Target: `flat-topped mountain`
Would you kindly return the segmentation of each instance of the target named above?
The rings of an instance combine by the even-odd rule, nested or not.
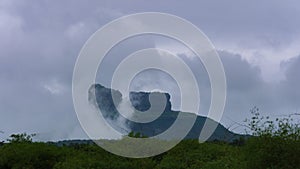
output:
[[[138,113],[150,113],[146,112],[153,107],[155,112],[155,105],[160,104],[160,100],[157,99],[151,100],[151,96],[155,95],[159,98],[165,98],[163,103],[164,107],[162,114],[156,119],[148,123],[138,123],[127,119],[120,114],[118,110],[123,111],[119,108],[124,100],[123,95],[117,90],[107,88],[99,84],[95,84],[90,87],[89,94],[89,101],[95,105],[100,109],[105,119],[116,129],[125,134],[127,134],[130,132],[140,133],[145,136],[154,136],[159,134],[163,132],[169,128],[174,122],[178,116],[179,111],[172,111],[172,105],[170,101],[170,95],[167,93],[153,92],[155,93],[145,92],[130,92],[129,95],[130,106],[132,106],[133,114]],[[231,141],[240,137],[241,135],[236,134],[228,130],[222,125],[210,119],[208,119],[211,123],[216,123],[217,127],[213,134],[209,139],[210,141],[214,140],[225,141]],[[202,116],[197,115],[192,113],[184,113],[183,118],[191,118],[196,115],[196,120],[192,128],[188,134],[185,138],[188,139],[198,139],[202,128],[207,118]],[[121,120],[124,123],[120,123]]]

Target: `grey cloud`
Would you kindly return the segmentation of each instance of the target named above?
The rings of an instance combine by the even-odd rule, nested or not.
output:
[[[298,65],[300,64],[300,57],[293,58],[287,62],[282,63],[281,71],[284,73],[286,78],[280,82],[272,83],[264,81],[261,77],[260,70],[256,67],[243,60],[240,55],[233,54],[221,52],[220,55],[221,55],[227,77],[228,87],[227,104],[223,120],[227,125],[231,123],[229,119],[233,120],[237,122],[241,122],[250,115],[249,110],[254,106],[259,107],[264,115],[268,115],[275,118],[284,115],[299,112],[300,94],[297,88],[300,81],[299,74],[300,70]]]
[[[229,52],[223,51],[219,51],[219,55],[221,56],[222,62],[225,68],[225,72],[228,79],[227,83],[229,90],[236,90],[241,92],[245,92],[256,88],[263,85],[263,80],[261,76],[261,72],[259,68],[259,67],[251,65],[238,54],[234,54]]]
[[[224,45],[232,43],[238,44],[241,49],[255,49],[255,48],[284,50],[300,37],[299,27],[300,23],[297,17],[300,15],[299,2],[291,0],[283,2],[277,1],[253,1],[243,2],[236,0],[230,2],[226,1],[192,1],[188,2],[152,1],[89,1],[78,0],[74,1],[15,1],[5,0],[0,2],[0,128],[6,135],[1,134],[0,138],[6,138],[9,134],[19,132],[40,132],[39,139],[43,140],[85,137],[84,133],[80,127],[73,109],[71,94],[71,84],[73,67],[81,47],[91,34],[106,23],[122,15],[137,12],[154,11],[171,13],[187,19],[203,30],[217,47],[223,49],[220,53],[228,79],[228,100],[225,115],[241,121],[252,106],[256,105],[268,112],[274,112],[283,113],[287,111],[294,111],[298,109],[300,92],[297,88],[300,82],[299,75],[299,57],[286,61],[282,69],[286,79],[278,83],[269,83],[264,81],[261,76],[261,69],[242,59],[243,55],[226,52]],[[151,38],[147,40],[141,39],[124,46],[119,46],[108,55],[108,59],[104,62],[103,67],[107,71],[99,70],[100,82],[105,85],[109,84],[109,79],[114,68],[123,57],[138,49],[149,47],[155,47],[154,42]],[[190,66],[196,71],[203,95],[203,113],[207,110],[210,98],[209,84],[203,67],[199,68],[198,62],[190,61]],[[46,87],[56,89],[53,95]],[[101,78],[101,71],[105,75]]]
[[[276,92],[283,96],[281,97],[280,97],[282,102],[290,105],[290,112],[288,113],[295,113],[300,110],[300,90],[298,89],[300,85],[300,66],[299,68],[300,62],[300,56],[299,56],[282,63],[282,69],[285,70],[285,80],[280,83],[281,90]]]

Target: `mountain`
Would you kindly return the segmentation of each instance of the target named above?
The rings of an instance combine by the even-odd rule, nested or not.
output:
[[[168,93],[152,92],[154,93],[146,92],[129,92],[129,98],[130,106],[132,106],[132,110],[136,109],[132,113],[132,117],[133,116],[139,113],[147,113],[151,116],[151,111],[156,112],[155,108],[162,104],[164,105],[164,109],[159,117],[153,121],[146,123],[139,123],[129,120],[124,117],[118,112],[117,107],[121,107],[122,103],[124,100],[122,93],[117,90],[107,88],[99,84],[95,84],[90,87],[89,94],[89,101],[93,104],[100,109],[103,116],[109,123],[113,127],[117,130],[127,135],[129,132],[140,133],[143,135],[148,137],[157,135],[163,132],[169,128],[175,121],[178,117],[179,111],[172,111],[172,105],[170,101],[170,96]],[[202,128],[206,120],[217,125],[217,128],[208,140],[208,141],[212,141],[217,140],[230,142],[242,136],[232,132],[228,130],[222,125],[208,118],[190,113],[184,112],[183,118],[191,118],[196,116],[196,120],[192,128],[185,138],[186,139],[198,139]],[[149,112],[150,108],[152,110]],[[156,96],[152,98],[152,96]],[[151,103],[153,104],[151,107]]]

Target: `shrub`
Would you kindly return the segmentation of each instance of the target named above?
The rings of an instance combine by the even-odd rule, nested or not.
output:
[[[244,150],[244,154],[247,159],[247,167],[253,169],[253,168],[260,169],[264,169],[268,168],[273,169],[291,169],[300,168],[300,135],[300,131],[299,124],[293,123],[293,119],[289,118],[276,119],[273,121],[268,117],[261,116],[258,108],[253,108],[251,112],[253,116],[250,120],[246,120],[248,123],[249,128],[254,137],[248,139],[245,146]]]

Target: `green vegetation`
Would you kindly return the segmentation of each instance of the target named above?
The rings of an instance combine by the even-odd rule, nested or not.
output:
[[[218,141],[199,144],[197,140],[185,140],[169,151],[151,158],[135,159],[120,157],[112,154],[93,144],[73,144],[62,146],[58,146],[54,144],[32,142],[32,135],[22,134],[12,135],[8,143],[0,145],[0,169],[95,169],[133,169],[135,168],[142,169],[221,169],[295,169],[300,168],[300,131],[299,124],[293,122],[291,118],[275,119],[273,122],[269,117],[265,117],[260,115],[257,108],[251,110],[253,117],[247,120],[249,130],[248,132],[254,136],[247,139],[242,138],[231,143],[217,142]],[[131,133],[129,137],[144,137],[137,133]]]
[[[253,108],[251,112],[253,116],[250,120],[246,120],[251,131],[254,137],[248,139],[245,146],[243,151],[246,158],[248,168],[265,169],[289,169],[300,168],[300,128],[299,123],[295,123],[290,116],[286,118],[278,119],[278,118],[273,121],[268,117],[261,116],[258,108]]]

